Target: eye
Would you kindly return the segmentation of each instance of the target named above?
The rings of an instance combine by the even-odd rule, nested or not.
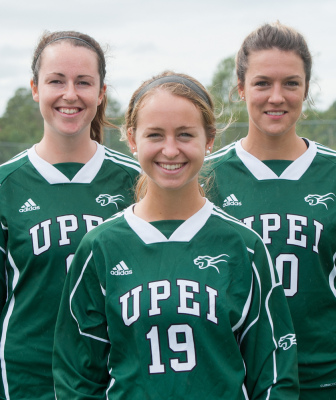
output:
[[[255,86],[264,87],[268,86],[269,84],[267,81],[263,80],[259,81],[258,80],[255,84]]]
[[[299,82],[297,81],[288,81],[286,84],[286,85],[291,87],[295,87],[299,86]]]
[[[147,134],[147,137],[152,139],[156,139],[161,137],[161,134],[159,133],[154,132]]]
[[[91,84],[89,82],[85,81],[79,81],[77,84],[81,86],[88,86]]]
[[[179,136],[182,138],[190,138],[194,136],[190,133],[186,132],[181,132]]]
[[[53,84],[62,84],[62,81],[55,79],[56,80],[52,80],[48,83]]]

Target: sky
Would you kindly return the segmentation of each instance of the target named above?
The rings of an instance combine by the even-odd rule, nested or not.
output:
[[[33,53],[39,38],[45,30],[76,30],[88,34],[96,39],[107,51],[107,81],[109,94],[125,109],[132,94],[143,81],[167,69],[189,74],[205,85],[209,85],[219,62],[225,58],[235,55],[246,35],[264,23],[278,20],[297,29],[305,36],[313,57],[313,76],[311,86],[311,93],[318,109],[325,110],[336,100],[336,31],[335,27],[336,13],[336,2],[332,0],[283,0],[279,1],[263,0],[92,0],[20,0],[8,2],[0,0],[0,116],[3,115],[8,101],[19,87],[29,87],[31,75],[30,66]]]

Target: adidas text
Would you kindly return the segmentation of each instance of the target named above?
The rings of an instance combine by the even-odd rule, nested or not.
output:
[[[242,204],[236,197],[234,194],[232,194],[226,198],[223,203],[223,207],[232,206],[241,206]]]
[[[119,276],[132,274],[133,271],[127,267],[126,263],[124,261],[120,261],[120,263],[115,266],[117,267],[115,267],[110,271],[111,275],[115,275]]]
[[[19,210],[19,212],[24,213],[22,212],[27,212],[37,210],[41,209],[40,208],[40,206],[36,205],[36,204],[32,199],[28,199],[24,204]]]

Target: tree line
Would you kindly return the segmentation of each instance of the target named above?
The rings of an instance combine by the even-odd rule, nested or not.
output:
[[[13,97],[9,99],[4,113],[0,120],[0,163],[3,163],[19,152],[40,141],[43,133],[43,120],[40,113],[38,103],[34,102],[29,88],[18,88]],[[214,99],[219,126],[227,128],[216,140],[215,149],[245,136],[247,132],[248,118],[245,103],[241,102],[235,94],[230,97],[230,92],[236,83],[236,79],[234,57],[229,57],[224,59],[219,63],[208,88]],[[336,149],[336,101],[325,111],[320,111],[312,106],[305,106],[304,115],[298,125],[297,131],[298,135],[311,139]],[[118,129],[106,129],[104,135],[104,144],[120,152],[130,154],[126,143],[120,141],[120,133]],[[107,115],[115,125],[120,126],[124,123],[124,112],[116,99],[108,97]]]

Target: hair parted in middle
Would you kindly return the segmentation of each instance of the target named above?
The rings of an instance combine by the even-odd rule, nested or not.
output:
[[[301,33],[290,27],[282,24],[278,21],[271,24],[268,23],[261,26],[249,34],[244,40],[236,56],[236,72],[238,80],[244,85],[246,72],[249,65],[249,55],[254,52],[275,48],[282,51],[291,51],[297,54],[302,59],[305,73],[306,91],[305,95],[308,96],[309,83],[311,78],[312,62],[312,57],[305,39]]]
[[[100,88],[103,88],[105,83],[106,69],[106,64],[105,55],[99,43],[95,39],[88,35],[77,31],[59,31],[53,32],[45,31],[38,43],[35,49],[31,66],[34,85],[38,86],[39,71],[42,63],[44,49],[48,46],[56,46],[65,41],[75,47],[84,47],[91,51],[97,58],[97,66],[100,79]],[[91,124],[90,135],[91,139],[95,140],[99,143],[103,143],[103,137],[104,127],[117,128],[114,124],[111,123],[106,115],[107,100],[107,96],[105,92],[101,104],[97,107],[97,112]]]
[[[207,140],[215,139],[217,133],[216,124],[216,118],[214,110],[214,104],[210,94],[204,86],[195,79],[188,75],[167,70],[157,75],[146,81],[133,93],[127,110],[125,116],[125,124],[121,130],[122,140],[127,140],[127,132],[131,127],[135,136],[138,119],[138,114],[147,99],[159,90],[164,90],[174,95],[182,97],[192,102],[201,112]],[[137,201],[145,196],[147,189],[147,178],[145,174],[141,174],[136,187],[136,197]],[[172,80],[149,88],[149,90],[142,90],[147,86],[160,78],[172,76]],[[179,81],[174,81],[174,77],[184,78],[196,85],[199,90],[195,91],[188,85],[184,84]],[[200,185],[200,191],[204,196],[204,192]],[[139,95],[143,91],[143,95]]]

